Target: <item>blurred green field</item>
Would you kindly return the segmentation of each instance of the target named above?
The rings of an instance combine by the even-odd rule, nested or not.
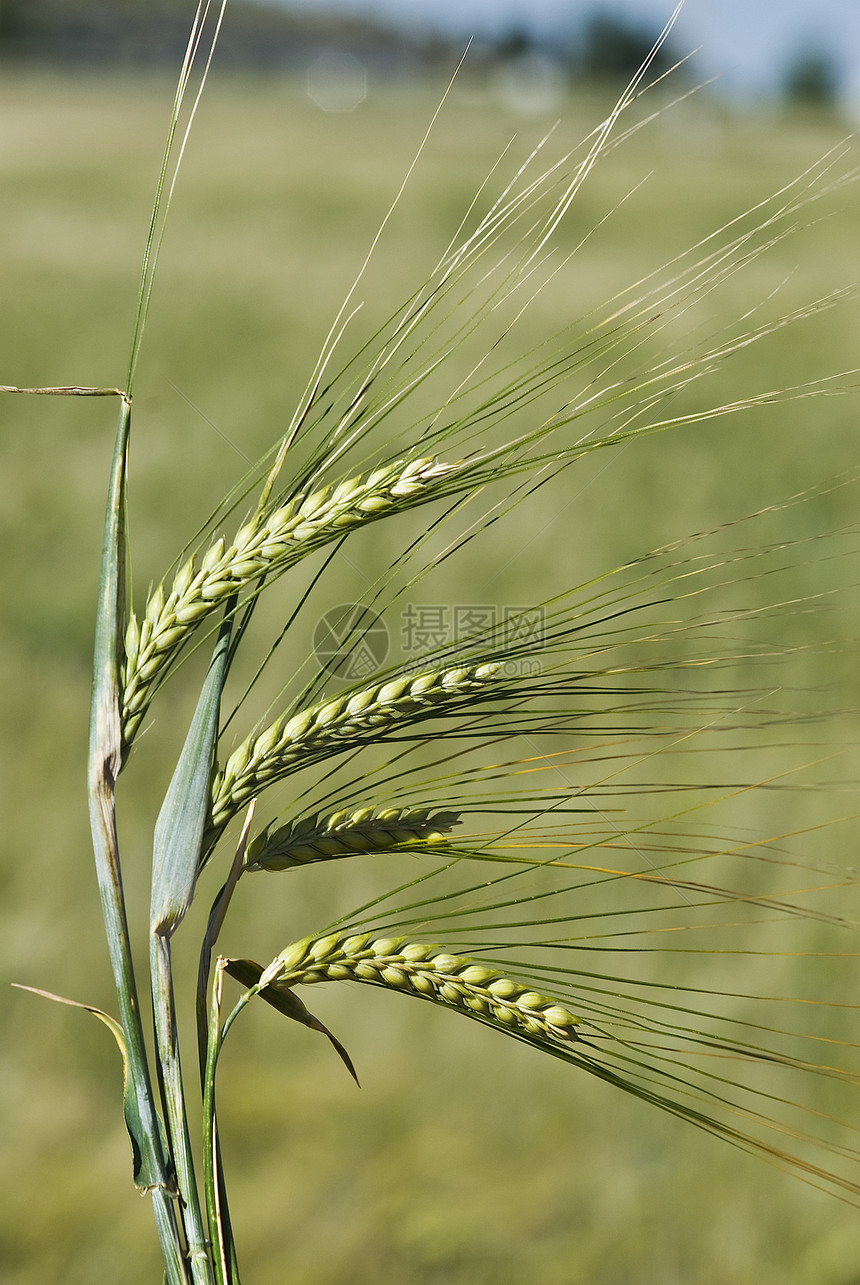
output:
[[[364,1087],[360,1094],[317,1037],[255,1012],[224,1064],[220,1111],[245,1280],[362,1285],[386,1276],[409,1285],[850,1285],[860,1279],[858,1211],[581,1075],[447,1014],[365,992],[320,998],[320,1011],[351,1051]],[[2,405],[0,696],[5,741],[0,859],[3,893],[0,1080],[0,1275],[10,1285],[153,1282],[161,1277],[150,1207],[133,1193],[119,1107],[119,1065],[108,1035],[80,1014],[9,989],[15,980],[114,1009],[89,845],[84,784],[92,616],[115,408],[110,401],[5,396]],[[353,115],[321,114],[296,82],[214,77],[201,109],[167,233],[136,389],[130,513],[138,601],[242,471],[285,427],[338,307],[418,145],[442,87],[422,84],[381,88]],[[139,266],[172,90],[169,80],[3,73],[0,83],[0,382],[21,386],[122,384]],[[527,602],[671,541],[740,516],[856,466],[857,399],[790,403],[652,439],[581,471],[563,539],[551,532],[519,556],[533,529],[514,524],[465,559],[447,589],[452,601],[473,601],[491,566],[510,561],[502,601]],[[538,343],[788,181],[841,141],[842,127],[823,118],[743,118],[696,99],[634,137],[591,176],[562,236],[570,249],[596,226],[568,273],[545,291],[522,323],[523,346]],[[512,133],[514,158],[525,156],[552,121],[520,119],[466,78],[454,91],[375,258],[365,295],[370,331],[432,267]],[[729,283],[712,314],[688,319],[708,329],[776,294],[778,311],[860,279],[860,202],[851,187],[826,202],[827,215]],[[733,357],[706,399],[733,398],[855,367],[860,318],[852,302]],[[129,899],[146,915],[150,827],[169,774],[177,728],[155,726],[140,758],[137,791],[119,792]],[[268,885],[239,908],[226,950],[267,958],[334,894],[340,911],[364,895],[360,877],[338,883],[308,881],[306,905],[280,906]],[[854,652],[823,661],[799,659],[798,680],[828,685],[829,706],[857,707]],[[560,153],[599,121],[609,104],[585,95],[565,101],[553,145]],[[857,518],[838,491],[801,509],[797,535],[841,527]],[[834,843],[826,833],[817,850],[835,863],[856,860],[849,833]],[[347,571],[332,582],[333,603],[364,590]],[[797,569],[798,592],[809,592],[821,569]],[[382,527],[368,542],[367,559],[387,555]],[[188,710],[190,694],[177,682],[173,709]],[[849,721],[821,735],[851,741]]]

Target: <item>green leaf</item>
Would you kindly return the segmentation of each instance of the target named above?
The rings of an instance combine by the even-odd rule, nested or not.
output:
[[[329,1030],[309,1011],[293,990],[283,984],[274,982],[259,991],[259,997],[285,1016],[325,1035],[329,1040],[358,1086],[358,1077],[351,1059],[345,1048]],[[262,967],[253,961],[245,959],[226,959],[222,961],[225,971],[241,984],[250,989],[257,985],[263,972]]]
[[[228,617],[222,627],[189,731],[155,826],[151,904],[151,932],[169,939],[183,918],[193,899],[203,835],[209,812],[211,776],[218,727],[221,695],[228,667],[231,624],[228,606]]]
[[[13,983],[19,989],[28,991],[58,1003],[89,1012],[104,1024],[112,1033],[119,1049],[123,1063],[123,1113],[132,1149],[134,1182],[137,1188],[144,1191],[161,1185],[161,1176],[149,1168],[144,1159],[149,1150],[142,1145],[146,1132],[140,1116],[136,1094],[129,1076],[129,1056],[124,1033],[119,1023],[112,1017],[96,1007],[80,1002],[34,987]]]

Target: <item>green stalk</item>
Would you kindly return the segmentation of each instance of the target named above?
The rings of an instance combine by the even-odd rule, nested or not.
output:
[[[124,610],[125,529],[124,524],[126,466],[131,419],[131,402],[124,395],[120,413],[106,509],[95,642],[89,742],[88,791],[92,838],[104,923],[125,1042],[130,1093],[136,1111],[133,1124],[127,1116],[134,1152],[136,1185],[151,1192],[168,1285],[188,1285],[182,1238],[173,1201],[174,1190],[154,1099],[135,982],[120,865],[115,812],[115,783],[120,764],[121,736],[119,709],[119,640]]]
[[[197,994],[197,1028],[201,1083],[204,1101],[203,1121],[204,1176],[205,1196],[211,1248],[219,1285],[223,1276],[230,1285],[239,1285],[238,1267],[221,1161],[214,1102],[214,1078],[219,1042],[218,1022],[220,1007],[222,969],[220,959],[212,989],[211,1005],[207,1008],[211,956],[234,891],[244,868],[246,851],[254,810],[253,802],[248,811],[229,875],[212,906],[199,960]]]
[[[209,1233],[217,1285],[240,1285],[235,1250],[220,1172],[220,1154],[215,1103],[215,1075],[218,1057],[225,1033],[232,1021],[254,992],[249,992],[242,997],[222,1030],[219,1025],[223,970],[220,958],[215,971],[209,1010],[209,1022],[205,1065],[203,1077],[203,1137],[205,1194]]]
[[[188,1256],[194,1285],[212,1285],[213,1279],[198,1196],[185,1103],[177,1030],[172,976],[170,939],[153,934],[150,939],[154,1018],[158,1052],[160,1084],[175,1165],[188,1248]]]
[[[171,959],[171,939],[190,906],[194,894],[202,840],[209,804],[209,791],[219,718],[220,698],[228,668],[232,618],[235,599],[231,601],[186,739],[156,823],[154,836],[150,936],[151,984],[161,1091],[177,1173],[194,1285],[212,1285],[213,1279],[196,1181],[183,1085],[175,1012]]]

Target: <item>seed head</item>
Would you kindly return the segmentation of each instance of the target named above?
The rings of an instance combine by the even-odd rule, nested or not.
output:
[[[541,1042],[569,1042],[577,1039],[578,1020],[565,1006],[469,958],[438,952],[437,948],[398,937],[373,938],[370,934],[340,936],[332,935],[302,941],[284,951],[263,974],[266,981],[290,986],[330,980],[354,980],[405,992],[452,1007],[475,1018]]]

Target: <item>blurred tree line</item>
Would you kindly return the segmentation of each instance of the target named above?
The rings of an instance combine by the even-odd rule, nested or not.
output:
[[[0,0],[0,62],[46,62],[57,65],[177,65],[184,50],[192,7],[191,0]],[[251,69],[286,69],[305,66],[322,48],[341,47],[379,74],[408,74],[417,67],[447,66],[462,50],[461,44],[368,20],[314,14],[254,0],[234,0],[219,43],[219,63]],[[648,56],[658,32],[652,26],[624,18],[600,7],[598,1],[577,28],[559,34],[549,49],[524,30],[513,30],[473,51],[472,64],[511,62],[535,52],[548,54],[577,81],[626,81]],[[831,108],[838,102],[840,87],[835,61],[822,50],[803,50],[783,71],[781,85],[783,98],[807,106]],[[669,42],[662,47],[652,65],[657,76],[678,62],[678,54]]]
[[[0,0],[0,57],[3,61],[36,62],[75,66],[97,65],[178,66],[183,54],[194,9],[193,0]],[[249,0],[233,0],[219,40],[218,63],[252,69],[278,69],[306,63],[309,52],[316,53],[321,46],[339,45],[348,48],[371,65],[397,61],[408,54],[432,59],[440,53],[439,42],[426,41],[424,49],[412,49],[401,33],[368,21],[294,13],[288,9]]]

